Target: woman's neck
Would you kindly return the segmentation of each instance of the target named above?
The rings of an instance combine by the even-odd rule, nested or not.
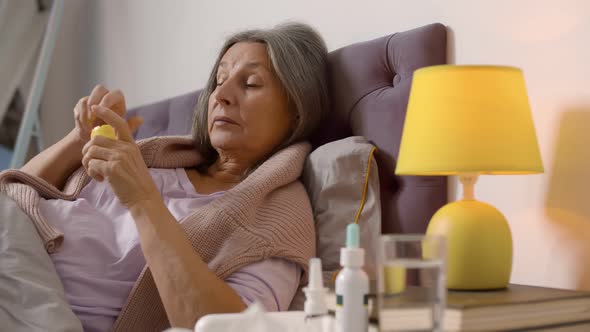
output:
[[[242,181],[247,175],[253,164],[249,161],[222,155],[220,154],[217,160],[212,165],[207,168],[206,175],[219,182],[236,184]]]

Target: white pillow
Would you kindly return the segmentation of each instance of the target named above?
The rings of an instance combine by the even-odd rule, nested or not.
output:
[[[65,297],[63,286],[57,274],[52,261],[47,253],[37,232],[32,222],[24,212],[7,196],[0,194],[0,326],[3,331],[82,331],[82,326],[79,320],[75,315]]]
[[[304,167],[302,178],[303,183],[306,188],[312,204],[318,240],[317,257],[321,258],[324,275],[324,285],[329,288],[333,274],[340,269],[340,248],[344,246],[346,241],[346,225],[354,222],[362,200],[364,186],[367,180],[367,188],[364,207],[358,221],[360,229],[360,244],[365,250],[365,270],[369,275],[370,280],[376,280],[376,251],[381,229],[381,212],[378,171],[377,165],[372,152],[375,148],[366,138],[359,136],[354,136],[325,144],[319,147],[310,154]]]

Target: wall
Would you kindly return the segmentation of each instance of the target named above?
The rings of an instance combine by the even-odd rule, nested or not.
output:
[[[96,48],[97,19],[95,1],[65,0],[65,4],[58,36],[52,56],[52,63],[49,69],[43,97],[41,103],[41,119],[45,143],[48,145],[60,139],[74,126],[73,113],[73,107],[81,97],[91,90],[98,77],[98,70]]]
[[[110,88],[120,88],[126,93],[128,106],[135,106],[196,89],[203,84],[223,37],[234,31],[249,27],[267,27],[287,19],[302,20],[315,26],[324,36],[330,49],[434,22],[441,22],[448,25],[450,61],[462,64],[501,64],[518,66],[524,70],[545,169],[543,175],[482,177],[476,187],[478,197],[498,207],[509,219],[514,239],[515,255],[512,282],[559,287],[590,289],[590,208],[588,184],[590,180],[590,151],[584,144],[590,141],[590,48],[590,3],[582,0],[552,1],[525,0],[519,1],[471,1],[467,0],[377,1],[302,0],[298,1],[171,1],[143,0],[80,2],[70,0],[67,5],[77,7],[80,17],[72,14],[68,19],[79,24],[69,24],[71,31],[62,33],[63,38],[70,36],[56,56],[58,63],[50,73],[52,82],[63,80],[65,85],[50,88],[45,105],[57,116],[45,120],[63,123],[55,127],[49,136],[54,139],[67,130],[69,112],[76,100],[96,82],[101,82]]]

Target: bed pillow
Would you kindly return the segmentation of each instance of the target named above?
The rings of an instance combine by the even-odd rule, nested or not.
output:
[[[47,253],[37,232],[32,222],[12,200],[3,194],[0,194],[0,323],[2,331],[83,331],[82,326],[79,320],[75,315],[65,297],[63,286],[57,274],[51,258]]]
[[[309,156],[304,167],[302,179],[308,193],[313,209],[317,238],[317,257],[321,258],[324,276],[324,286],[331,286],[334,273],[340,269],[340,249],[346,242],[346,225],[354,222],[365,192],[364,206],[358,220],[360,231],[360,244],[365,250],[365,268],[371,280],[375,280],[376,248],[381,231],[381,210],[379,190],[379,181],[377,165],[373,154],[376,148],[363,137],[359,136],[354,136],[325,144],[314,150]]]

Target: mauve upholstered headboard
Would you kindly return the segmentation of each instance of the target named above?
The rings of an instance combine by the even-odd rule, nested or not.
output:
[[[329,115],[312,141],[314,148],[325,143],[353,135],[366,136],[378,149],[377,158],[381,188],[382,228],[384,233],[422,233],[435,211],[447,202],[447,183],[445,177],[427,177],[395,176],[394,172],[406,110],[413,72],[421,67],[446,63],[446,27],[441,24],[432,24],[415,29],[347,46],[331,52],[329,56],[329,68],[332,109]],[[192,114],[199,92],[197,91],[153,104],[129,110],[129,115],[142,115],[146,121],[136,134],[137,139],[160,135],[189,134]]]

